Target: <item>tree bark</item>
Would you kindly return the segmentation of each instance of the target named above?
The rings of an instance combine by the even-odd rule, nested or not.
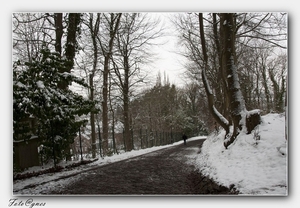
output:
[[[62,47],[61,44],[63,43],[61,43],[63,32],[62,17],[62,13],[56,13],[54,14],[55,30],[55,34],[56,38],[55,43],[55,51],[59,53],[61,56],[62,51]]]
[[[288,75],[286,75],[286,87],[285,102],[285,139],[288,140]]]
[[[223,24],[221,26],[223,30],[223,39],[222,37],[223,52],[222,57],[223,69],[226,74],[228,86],[228,94],[230,102],[230,112],[233,123],[233,130],[232,134],[230,138],[225,140],[224,143],[225,148],[232,144],[236,138],[242,128],[242,120],[245,116],[244,115],[246,112],[245,105],[242,94],[240,88],[239,80],[236,67],[235,41],[235,30],[236,32],[234,14],[232,13],[224,13],[220,15],[223,20]]]
[[[267,81],[266,66],[264,65],[262,65],[262,73],[263,83],[262,83],[264,87],[265,95],[266,99],[267,111],[268,113],[271,109],[270,94],[268,83]]]
[[[95,116],[93,111],[91,112],[90,113],[91,130],[91,134],[92,150],[92,158],[95,158],[96,156],[96,140],[95,123]],[[93,101],[94,99],[94,91],[93,76],[91,73],[89,78],[90,90],[90,100]]]
[[[76,35],[78,31],[78,27],[80,23],[81,15],[80,13],[70,13],[69,16],[69,22],[67,32],[67,37],[66,44],[65,55],[67,59],[70,63],[69,67],[69,71],[73,68],[74,64],[74,60],[76,49],[77,42],[76,39]]]
[[[93,46],[93,66],[92,71],[89,78],[90,88],[90,100],[93,101],[94,101],[94,79],[95,73],[97,69],[98,57],[98,51],[97,38],[99,31],[100,18],[100,14],[97,14],[95,25],[93,25],[93,16],[91,13],[89,21],[89,26],[92,40]],[[93,111],[91,111],[90,114],[91,130],[92,150],[92,157],[95,158],[96,156],[96,140],[95,119],[95,115]],[[100,146],[100,142],[99,144],[99,148],[101,148]]]
[[[121,13],[120,12],[117,16],[116,21],[115,20],[114,14],[111,14],[110,36],[110,37],[108,46],[107,51],[103,51],[104,53],[104,59],[103,80],[103,89],[102,93],[103,97],[102,106],[102,120],[103,140],[103,154],[106,155],[108,150],[108,78],[110,67],[109,69],[109,64],[112,54],[113,45],[117,30],[118,30],[121,17]]]
[[[103,80],[103,87],[102,94],[103,98],[102,105],[102,127],[103,135],[102,139],[103,147],[103,155],[106,156],[108,149],[108,83],[109,65],[109,58],[110,57],[106,56],[104,61]]]
[[[70,73],[72,68],[73,68],[77,42],[76,40],[77,32],[78,27],[80,23],[81,14],[79,13],[70,13],[68,18],[69,22],[67,30],[67,37],[65,49],[65,53],[64,54],[67,60],[67,67],[61,67],[59,70],[60,74],[66,72]],[[62,13],[57,13],[54,16],[55,26],[56,38],[55,49],[61,56],[62,50],[62,43],[61,45],[63,32],[62,19]],[[59,89],[65,90],[68,88],[69,84],[67,81],[61,80],[57,85]],[[70,149],[71,149],[68,145],[65,149],[66,155],[67,155],[66,160],[71,160],[71,156]]]
[[[110,110],[112,114],[112,137],[114,153],[117,153],[118,155],[118,151],[116,146],[115,133],[115,112],[112,102],[112,97],[110,93],[111,93],[111,85],[112,87],[111,81],[111,77],[110,75],[109,92],[109,100]]]
[[[67,38],[65,48],[65,52],[64,54],[67,60],[67,66],[60,69],[61,74],[62,73],[66,72],[70,73],[74,65],[74,61],[76,49],[77,41],[76,42],[77,29],[80,23],[81,14],[77,13],[70,13],[69,16],[69,22],[67,30]],[[56,34],[57,38],[59,38],[57,42],[55,47],[57,51],[57,52],[61,53],[61,44],[62,28],[61,21],[60,23],[62,16],[59,14],[57,14],[56,17],[57,20],[55,24],[57,24],[59,29],[57,29],[58,34]],[[58,83],[58,87],[61,89],[67,89],[69,84],[69,83],[65,81],[62,81]]]
[[[204,32],[203,19],[203,14],[201,13],[199,13],[199,19],[200,35],[202,48],[202,52],[204,57],[204,61],[205,67],[202,71],[201,76],[202,74],[202,81],[204,85],[205,89],[208,99],[208,106],[211,113],[214,118],[218,124],[219,124],[223,127],[227,135],[229,132],[229,123],[227,119],[222,115],[221,115],[215,107],[214,104],[214,97],[211,89],[208,82],[206,75],[206,71],[208,67],[208,58],[206,49],[206,45]]]
[[[130,135],[130,126],[129,107],[129,72],[130,72],[128,56],[124,56],[124,70],[123,95],[123,107],[124,107],[123,111],[124,121],[124,137],[126,144],[126,151],[131,151],[133,148],[133,144]]]
[[[272,83],[273,89],[274,98],[273,99],[273,106],[274,104],[273,110],[278,113],[283,112],[284,103],[284,99],[285,85],[285,80],[283,76],[282,75],[281,82],[282,83],[277,82],[275,75],[273,71],[274,69],[269,67],[268,70],[270,79]],[[281,88],[280,86],[281,83]]]
[[[225,118],[229,119],[229,114],[230,116],[229,109],[229,105],[230,107],[229,100],[227,90],[227,82],[226,77],[222,69],[222,51],[220,41],[220,37],[222,34],[222,30],[218,35],[218,24],[216,15],[218,14],[214,13],[213,14],[213,29],[214,39],[216,47],[218,57],[219,65],[217,72],[218,74],[218,81],[220,84],[221,89],[222,87],[223,97],[223,105],[222,114],[223,114]],[[218,23],[221,24],[223,24],[223,22]],[[230,124],[230,119],[229,122]],[[221,84],[220,82],[221,80]]]

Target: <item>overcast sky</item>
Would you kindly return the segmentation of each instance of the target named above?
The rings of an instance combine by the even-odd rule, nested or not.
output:
[[[177,34],[176,30],[169,18],[176,13],[168,13],[154,13],[161,18],[161,20],[164,25],[165,33],[166,34],[164,37],[160,38],[159,42],[164,42],[164,44],[159,46],[154,47],[154,52],[157,53],[160,58],[155,60],[152,64],[153,69],[152,73],[156,76],[160,70],[162,77],[165,71],[168,76],[171,84],[181,85],[181,86],[185,83],[182,79],[182,75],[184,71],[184,64],[185,60],[182,56],[178,54],[179,50]]]

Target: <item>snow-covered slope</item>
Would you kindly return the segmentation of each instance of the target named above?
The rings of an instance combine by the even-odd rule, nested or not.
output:
[[[229,187],[232,184],[245,195],[287,195],[288,173],[288,167],[287,142],[285,139],[285,119],[284,114],[269,114],[261,117],[263,121],[256,130],[260,138],[259,140],[255,139],[254,133],[247,135],[245,133],[241,132],[234,143],[225,149],[223,142],[225,132],[223,130],[219,135],[211,134],[204,143],[201,152],[197,158],[196,165],[204,174],[209,176],[221,184]]]

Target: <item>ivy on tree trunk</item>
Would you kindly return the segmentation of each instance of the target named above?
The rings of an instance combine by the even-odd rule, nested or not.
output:
[[[217,122],[223,127],[226,132],[224,144],[225,148],[234,142],[244,125],[248,128],[246,133],[250,133],[260,122],[260,116],[259,111],[253,111],[250,113],[246,110],[243,96],[241,90],[237,70],[237,65],[235,44],[236,36],[235,13],[223,13],[219,14],[220,18],[220,41],[216,39],[218,38],[216,25],[214,25],[214,34],[219,51],[219,60],[220,68],[219,72],[225,87],[226,93],[224,93],[226,102],[225,107],[229,104],[230,116],[233,126],[233,132],[229,132],[230,122],[214,107],[214,96],[206,77],[206,70],[209,68],[208,63],[208,58],[206,50],[206,44],[204,34],[203,17],[201,13],[199,15],[199,23],[201,44],[204,61],[204,68],[202,71],[202,79],[208,99],[209,108],[212,115]],[[217,25],[217,20],[213,22]]]

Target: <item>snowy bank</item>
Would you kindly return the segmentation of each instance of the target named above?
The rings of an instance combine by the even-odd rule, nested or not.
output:
[[[229,187],[232,183],[241,192],[245,195],[280,195],[284,196],[288,194],[288,166],[287,143],[285,139],[285,119],[284,114],[269,114],[262,117],[262,122],[255,131],[248,135],[241,132],[234,143],[226,150],[223,143],[225,132],[221,131],[218,135],[214,134],[210,135],[203,144],[201,151],[196,160],[196,167],[205,175],[210,177],[220,184]]]

